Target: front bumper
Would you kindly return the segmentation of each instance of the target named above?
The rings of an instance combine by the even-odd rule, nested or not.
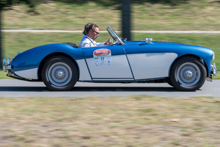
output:
[[[212,82],[212,76],[216,76],[217,75],[217,71],[216,64],[214,63],[212,63],[211,68],[211,72],[208,78],[206,79],[211,82]]]
[[[5,57],[3,60],[3,69],[6,73],[8,70],[11,70],[11,59],[9,57],[6,61]]]
[[[217,75],[217,71],[216,64],[214,62],[212,65],[211,75],[212,73],[215,77]]]
[[[20,80],[29,81],[39,81],[41,80],[28,79],[20,77],[12,73],[12,67],[11,62],[12,62],[10,58],[7,59],[7,61],[4,57],[3,62],[3,70],[6,72],[8,72],[6,76],[16,79]]]

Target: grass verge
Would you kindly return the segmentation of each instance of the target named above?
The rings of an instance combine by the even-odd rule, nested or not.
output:
[[[139,146],[194,146],[207,147],[209,146],[216,147],[220,145],[219,134],[220,119],[219,118],[220,109],[219,105],[220,103],[219,98],[207,98],[203,97],[189,98],[164,98],[141,95],[136,96],[120,98],[122,97],[96,98],[98,97],[77,98],[0,98],[0,114],[1,118],[0,125],[0,138],[1,146],[9,147],[10,146],[18,146],[27,147],[60,146],[64,147],[71,146],[84,146],[88,147],[97,146],[128,146],[132,147]]]
[[[42,3],[36,7],[37,14],[27,14],[27,6],[21,5],[14,6],[12,10],[3,11],[3,29],[50,29],[73,30],[79,30],[83,29],[84,25],[89,22],[93,22],[99,25],[101,30],[105,29],[107,25],[111,25],[115,30],[121,30],[121,11],[119,5],[121,4],[114,5],[104,6],[98,3],[92,2],[86,2],[81,4],[58,2],[49,1],[46,3]],[[215,0],[192,0],[179,5],[174,6],[157,2],[155,3],[141,1],[132,5],[132,12],[131,16],[132,20],[132,29],[135,30],[219,30],[220,18],[220,8],[219,10],[220,3]]]

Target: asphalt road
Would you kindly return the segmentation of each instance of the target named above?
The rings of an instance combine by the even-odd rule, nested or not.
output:
[[[169,85],[165,83],[158,84],[154,83],[148,84],[150,83],[132,83],[128,84],[110,83],[86,83],[80,82],[76,83],[75,87],[70,91],[66,91],[62,92],[58,91],[49,91],[45,86],[43,82],[30,82],[18,80],[10,79],[0,79],[0,97],[82,97],[95,96],[102,97],[117,96],[122,97],[134,95],[148,95],[152,96],[173,97],[194,97],[201,96],[220,97],[220,80],[215,80],[211,82],[206,81],[204,85],[199,90],[191,92],[187,92],[179,91],[175,89]]]

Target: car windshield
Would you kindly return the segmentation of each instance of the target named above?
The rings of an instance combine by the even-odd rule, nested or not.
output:
[[[114,31],[109,25],[106,29],[110,35],[114,40],[114,41],[118,42],[123,45],[124,44],[121,40],[117,35],[115,31]]]

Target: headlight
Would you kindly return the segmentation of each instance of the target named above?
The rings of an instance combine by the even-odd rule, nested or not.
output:
[[[4,58],[3,60],[3,64],[4,66],[7,65],[6,59]]]
[[[213,51],[212,60],[213,61],[215,57],[215,53]]]
[[[11,59],[9,57],[7,60],[7,65],[10,65],[11,63]]]

